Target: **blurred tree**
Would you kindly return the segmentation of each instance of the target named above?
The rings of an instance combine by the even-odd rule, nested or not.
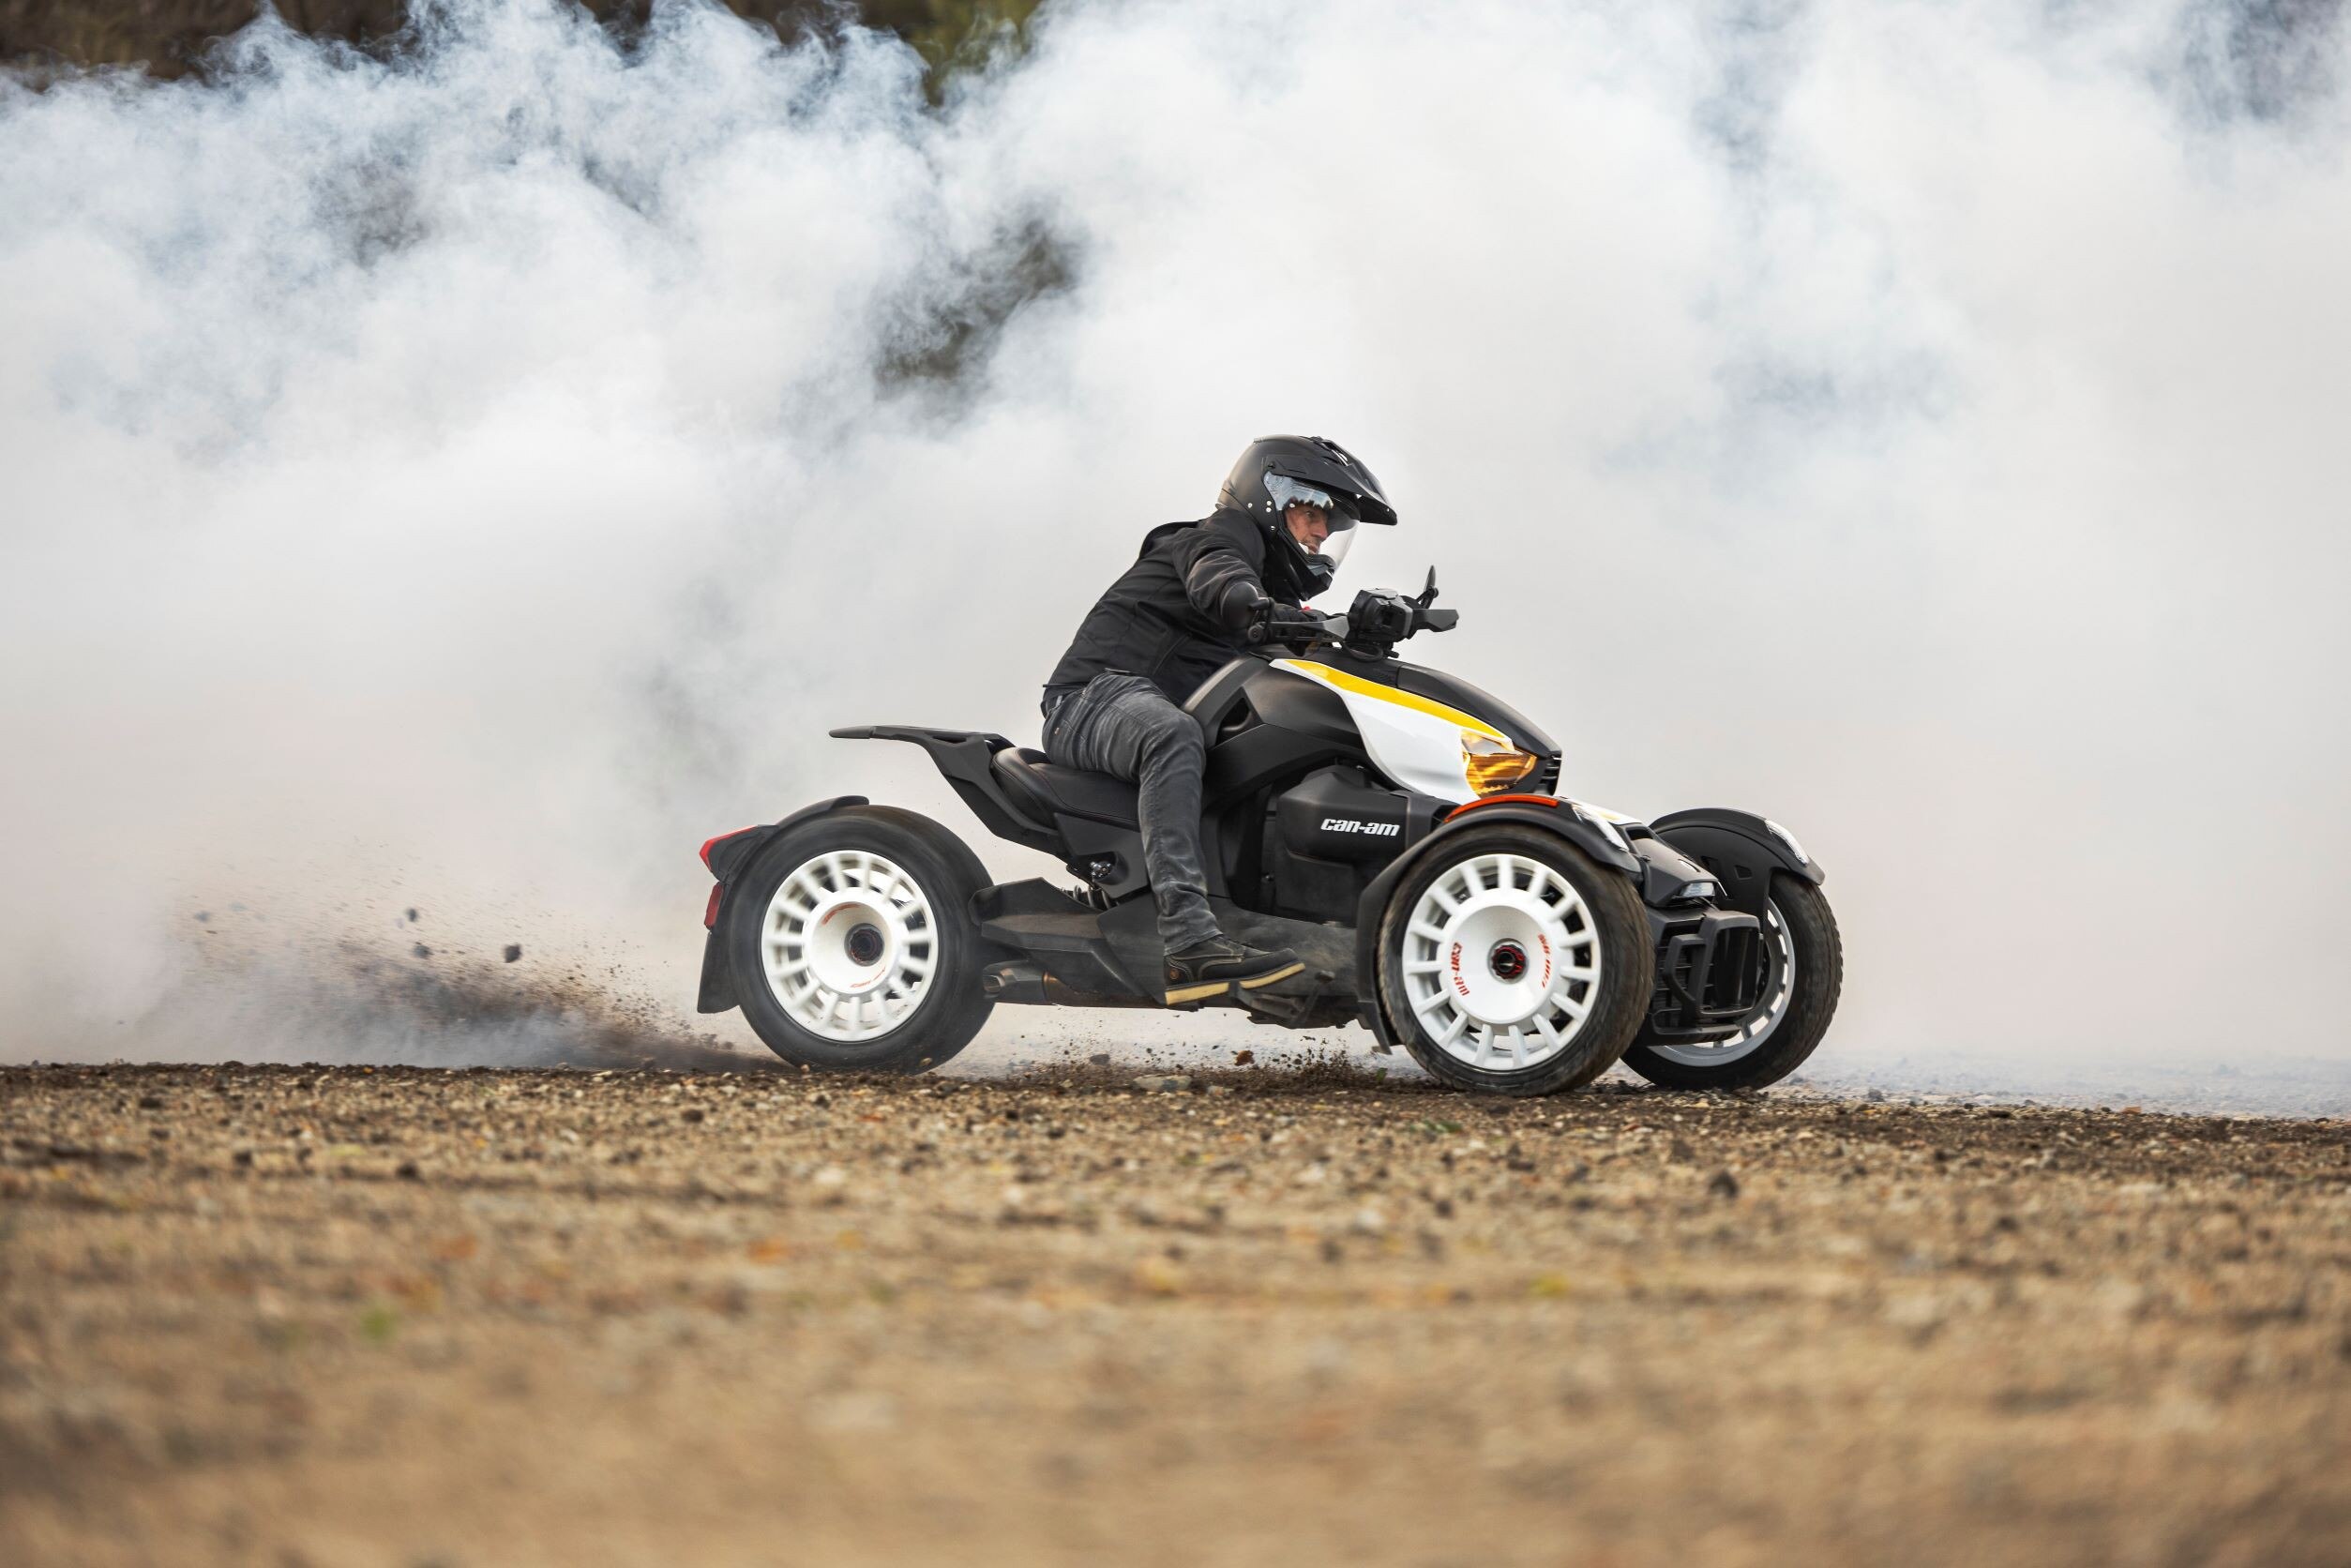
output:
[[[157,76],[175,77],[194,68],[207,44],[248,24],[259,11],[258,0],[0,0],[0,61],[34,75],[64,67],[144,64]],[[848,6],[834,0],[724,0],[738,14],[771,26],[786,40],[841,26],[846,17],[897,32],[929,62],[934,93],[949,71],[976,60],[1007,33],[1017,38],[1040,0],[862,0]],[[279,14],[298,32],[369,45],[395,35],[405,22],[405,0],[278,0]],[[587,0],[587,8],[621,34],[643,25],[651,0]]]

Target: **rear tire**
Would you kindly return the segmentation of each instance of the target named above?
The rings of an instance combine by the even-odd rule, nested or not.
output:
[[[1450,834],[1429,863],[1399,884],[1382,916],[1378,951],[1379,998],[1396,1033],[1416,1061],[1437,1079],[1462,1090],[1526,1096],[1551,1093],[1587,1084],[1615,1063],[1639,1028],[1654,981],[1645,912],[1632,882],[1558,837],[1526,825],[1498,824]]]
[[[1770,965],[1762,1000],[1739,1036],[1721,1044],[1679,1046],[1648,1039],[1637,1040],[1625,1053],[1624,1063],[1640,1076],[1664,1087],[1687,1090],[1756,1088],[1779,1081],[1797,1070],[1817,1047],[1832,1018],[1842,990],[1841,939],[1828,901],[1814,883],[1785,872],[1771,876],[1765,925]]]
[[[743,1013],[770,1049],[789,1063],[832,1071],[919,1072],[949,1061],[970,1043],[993,1009],[981,991],[978,935],[970,912],[971,897],[987,879],[975,855],[942,825],[917,814],[884,806],[842,808],[800,824],[770,843],[726,897],[724,942]]]

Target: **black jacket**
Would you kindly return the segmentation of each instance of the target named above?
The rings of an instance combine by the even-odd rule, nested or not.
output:
[[[1082,686],[1096,674],[1114,671],[1146,675],[1178,705],[1243,648],[1243,636],[1258,603],[1269,597],[1294,604],[1293,597],[1267,587],[1267,539],[1259,523],[1238,510],[1226,509],[1198,521],[1166,524],[1150,532],[1136,563],[1109,587],[1084,619],[1071,645],[1047,680],[1044,706],[1049,711],[1059,694]]]

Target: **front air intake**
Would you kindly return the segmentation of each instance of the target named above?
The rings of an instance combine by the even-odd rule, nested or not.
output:
[[[1765,968],[1760,927],[1753,916],[1733,911],[1709,910],[1694,918],[1669,920],[1660,931],[1657,951],[1657,981],[1651,1003],[1650,1030],[1665,1037],[1713,1037],[1726,1033],[1751,1013],[1760,999]]]

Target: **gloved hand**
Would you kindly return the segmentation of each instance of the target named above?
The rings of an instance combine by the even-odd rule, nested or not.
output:
[[[1319,641],[1330,641],[1322,614],[1268,598],[1259,601],[1254,608],[1246,635],[1248,641],[1254,644],[1270,642],[1302,646]]]

